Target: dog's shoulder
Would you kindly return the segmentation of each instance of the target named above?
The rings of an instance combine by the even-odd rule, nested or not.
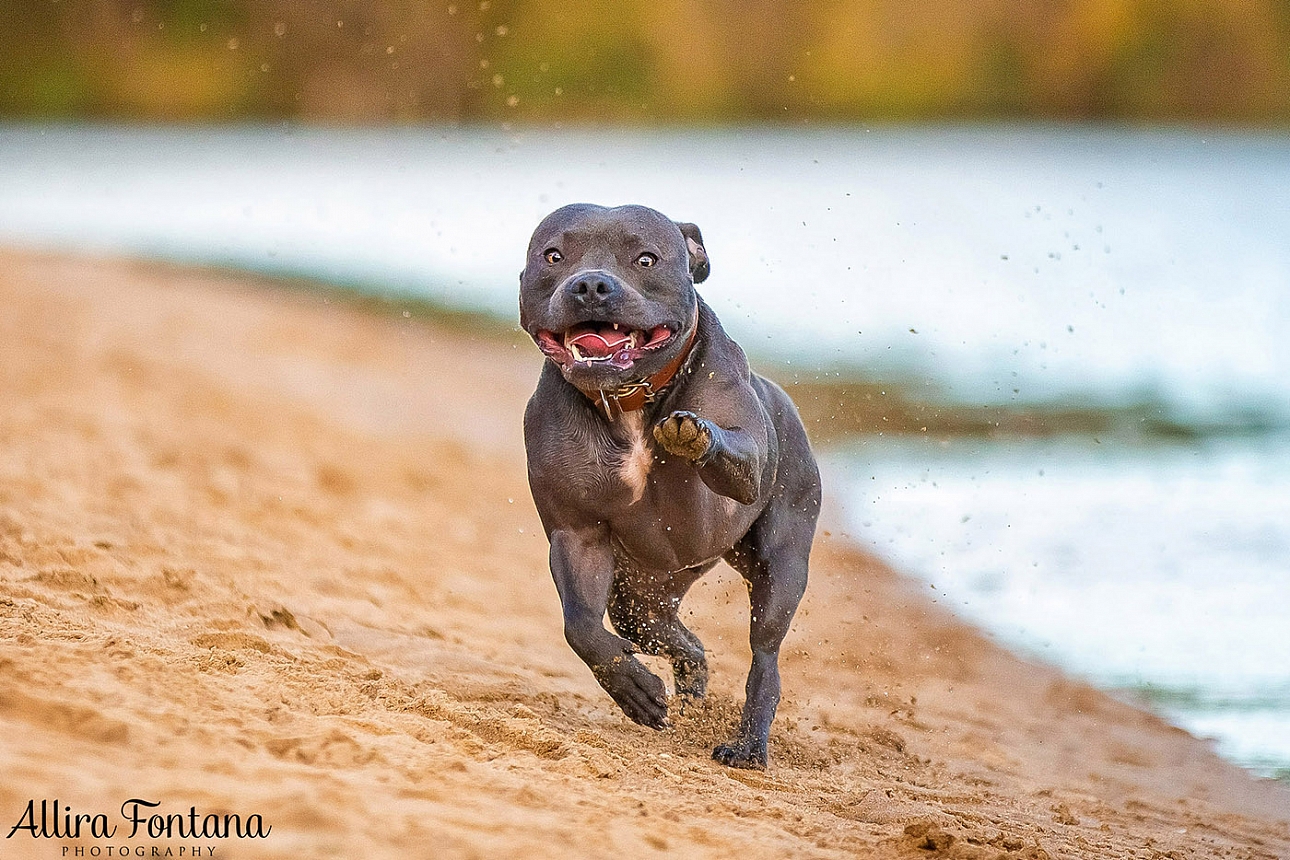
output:
[[[718,368],[725,374],[747,381],[751,374],[750,366],[745,352],[736,340],[727,333],[715,312],[703,299],[698,298],[698,323],[700,334],[693,361],[687,363],[692,370],[698,370],[697,364],[710,373],[712,368]]]
[[[692,353],[678,373],[678,382],[664,404],[664,412],[679,409],[693,411],[723,426],[747,426],[757,413],[763,412],[762,397],[743,348],[725,331],[715,313],[700,298],[699,309],[699,335]]]

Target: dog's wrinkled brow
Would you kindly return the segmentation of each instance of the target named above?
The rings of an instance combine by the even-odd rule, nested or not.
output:
[[[652,246],[659,244],[656,238],[651,238],[623,229],[620,225],[607,224],[568,228],[554,232],[545,245],[554,240],[564,248],[613,244],[630,247]]]

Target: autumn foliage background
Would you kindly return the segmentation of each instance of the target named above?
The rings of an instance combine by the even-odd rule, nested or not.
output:
[[[289,119],[334,123],[537,121],[718,124],[753,121],[1012,120],[1227,124],[1282,127],[1290,121],[1290,2],[1284,0],[870,0],[794,3],[777,0],[625,0],[454,0],[367,2],[303,0],[8,0],[0,6],[0,117],[15,119],[97,118],[135,121]]]

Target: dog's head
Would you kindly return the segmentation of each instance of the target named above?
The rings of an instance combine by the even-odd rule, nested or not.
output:
[[[640,206],[605,207],[577,203],[554,211],[539,224],[530,241],[526,266],[520,276],[520,323],[544,354],[559,366],[566,379],[583,390],[609,389],[661,370],[682,351],[697,320],[698,299],[693,285],[707,278],[709,265],[701,234],[695,225],[675,222],[655,210]]]

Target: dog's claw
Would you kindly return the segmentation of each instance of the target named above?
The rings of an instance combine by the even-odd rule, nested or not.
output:
[[[737,741],[717,746],[713,752],[713,759],[722,764],[733,768],[765,770],[768,765],[768,753],[766,745],[762,743],[743,741]]]
[[[699,461],[709,453],[714,443],[711,423],[690,411],[679,410],[673,412],[653,428],[653,434],[657,442],[670,453],[684,458],[691,462]]]

